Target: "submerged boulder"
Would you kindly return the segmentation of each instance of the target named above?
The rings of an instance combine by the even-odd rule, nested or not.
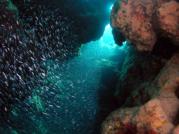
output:
[[[173,41],[174,45],[178,45],[179,39],[179,4],[177,1],[173,0],[158,0],[154,1],[138,0],[117,0],[114,5],[111,15],[111,25],[112,25],[114,29],[119,29],[123,36],[124,36],[134,45],[135,45],[138,50],[143,51],[152,51],[157,40],[161,37],[169,38]]]
[[[155,90],[156,92],[152,94],[151,100],[142,105],[136,106],[130,108],[128,107],[124,107],[117,110],[109,115],[109,116],[104,122],[102,126],[102,134],[129,134],[127,133],[134,134],[169,134],[173,133],[176,134],[179,132],[178,129],[179,119],[178,115],[179,109],[179,100],[178,96],[179,84],[179,55],[177,52],[170,60],[166,65],[161,71],[153,82],[148,86],[148,90]]]
[[[123,109],[116,111],[109,116],[106,121],[105,123],[104,121],[103,132],[105,134],[129,134],[127,133],[134,134],[169,134],[172,130],[174,127],[167,118],[165,114],[160,105],[160,102],[157,100],[152,100],[148,102],[148,103],[141,107],[129,108]]]

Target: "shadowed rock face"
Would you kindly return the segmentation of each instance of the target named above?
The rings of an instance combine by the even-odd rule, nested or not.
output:
[[[178,132],[178,124],[179,119],[178,115],[179,109],[179,99],[177,94],[178,90],[179,82],[179,54],[177,53],[171,58],[155,79],[149,86],[148,84],[147,90],[150,92],[154,91],[151,95],[151,99],[144,104],[139,106],[136,106],[131,108],[127,107],[121,108],[112,113],[105,121],[102,126],[102,134],[128,134],[128,132],[132,129],[133,129],[132,133],[137,134],[170,134],[172,133],[177,134]],[[145,90],[142,91],[145,95],[148,92]],[[140,92],[137,92],[138,95],[141,96]],[[141,100],[141,104],[143,103]]]
[[[93,40],[100,38],[103,32],[105,27],[109,20],[110,9],[109,8],[112,4],[115,1],[113,0],[105,0],[107,1],[101,0],[56,0],[50,0],[52,1],[46,0],[42,0],[38,1],[34,0],[30,0],[31,2],[36,4],[48,6],[52,6],[58,8],[64,13],[68,15],[68,17],[71,17],[75,21],[77,30],[80,38],[81,43],[87,42]],[[20,8],[24,3],[22,0],[14,0],[14,3]]]
[[[178,46],[179,36],[179,28],[178,30],[179,24],[179,3],[174,0],[169,1],[167,0],[157,0],[153,1],[137,0],[117,0],[112,11],[111,16],[111,23],[114,28],[119,29],[122,34],[123,35],[130,41],[131,41],[139,51],[152,51],[155,45],[157,40],[161,40],[159,38],[163,37],[168,38],[173,41],[173,44]]]
[[[179,123],[179,100],[178,96],[179,84],[179,64],[178,43],[179,31],[178,27],[179,17],[179,4],[173,0],[170,1],[166,0],[151,1],[137,0],[117,0],[113,8],[111,18],[111,23],[115,31],[117,31],[115,35],[117,42],[121,42],[125,38],[129,40],[133,46],[137,47],[137,51],[129,51],[119,72],[119,78],[118,85],[116,88],[116,96],[119,105],[119,109],[110,114],[106,119],[102,125],[102,134],[175,134],[179,133],[178,125]],[[116,36],[122,34],[122,38]],[[149,53],[145,51],[151,51]]]
[[[136,52],[138,51],[131,50],[129,51],[124,60],[124,62],[119,72],[119,79],[118,83],[116,87],[116,91],[115,95],[118,101],[119,106],[128,107],[130,107],[143,104],[147,102],[147,101],[151,99],[151,95],[155,92],[151,90],[148,90],[147,88],[155,78],[160,71],[160,69],[164,66],[165,62],[161,59],[155,56],[151,56],[150,54],[140,53]]]

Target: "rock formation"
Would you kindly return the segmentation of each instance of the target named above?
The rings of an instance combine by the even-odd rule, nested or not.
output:
[[[151,100],[147,101],[147,102],[140,106],[130,107],[121,108],[112,113],[105,121],[103,124],[102,129],[102,133],[105,134],[129,134],[127,133],[134,134],[164,134],[179,133],[178,129],[179,117],[178,118],[179,110],[179,100],[178,96],[179,84],[179,52],[172,57],[161,71],[153,82],[146,88],[150,92],[153,90],[157,91],[150,96]],[[147,92],[143,90],[144,94]],[[140,95],[139,91],[137,94]]]
[[[175,45],[179,45],[179,3],[174,0],[157,0],[153,1],[139,0],[117,0],[115,4],[114,5],[111,15],[111,24],[115,29],[119,29],[124,36],[135,45],[138,50],[143,51],[152,51],[153,48],[157,40],[161,37],[169,38],[173,41]]]
[[[158,0],[154,1],[138,0],[117,0],[113,8],[111,15],[111,23],[115,31],[117,31],[115,35],[117,42],[124,41],[125,37],[136,49],[131,49],[126,57],[122,67],[119,72],[119,81],[116,90],[115,96],[118,101],[119,108],[110,114],[103,123],[101,130],[102,134],[179,134],[179,57],[179,41],[179,3],[174,0]],[[123,37],[117,37],[121,35]],[[149,53],[145,51],[151,51]],[[165,52],[162,50],[165,49]]]

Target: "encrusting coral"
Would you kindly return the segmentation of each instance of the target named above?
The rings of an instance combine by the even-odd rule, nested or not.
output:
[[[117,0],[113,8],[111,15],[111,24],[114,30],[119,30],[122,35],[134,46],[138,49],[135,54],[129,52],[130,57],[126,57],[122,68],[119,75],[119,85],[116,89],[116,97],[119,102],[119,108],[110,114],[102,124],[101,133],[104,134],[179,134],[179,54],[178,50],[179,42],[179,5],[178,1],[172,0]],[[155,48],[158,44],[165,46],[167,43],[167,48],[163,47],[158,47],[157,49],[165,49],[171,54],[166,53],[163,55],[161,50],[157,50],[157,56],[155,53]],[[171,40],[171,42],[165,42],[160,40],[164,38]],[[169,51],[174,45],[175,51]],[[146,53],[146,51],[150,51],[151,53]],[[142,55],[139,51],[143,51]],[[145,58],[146,54],[149,58]],[[161,42],[157,44],[158,41],[162,41]]]
[[[170,39],[174,42],[175,46],[179,44],[179,3],[174,0],[152,0],[148,1],[144,0],[117,0],[115,4],[114,5],[111,15],[111,24],[114,28],[119,29],[124,36],[135,45],[138,50],[143,51],[152,51],[153,48],[158,38],[162,37],[166,37]]]
[[[102,134],[127,134],[131,131],[131,132],[130,134],[169,134],[173,133],[174,134],[178,134],[178,129],[179,117],[178,119],[179,103],[178,93],[179,87],[179,54],[175,54],[162,70],[156,78],[151,85],[151,90],[158,90],[159,92],[154,95],[153,99],[150,100],[146,103],[144,105],[130,108],[121,108],[112,113],[109,116],[104,122],[102,126]],[[132,131],[129,129],[134,128]]]

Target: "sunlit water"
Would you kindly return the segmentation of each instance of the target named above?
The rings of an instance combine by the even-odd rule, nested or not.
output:
[[[106,91],[106,89],[110,88],[110,82],[112,77],[117,77],[113,75],[117,73],[118,69],[121,64],[125,51],[125,47],[120,47],[115,44],[112,34],[112,31],[110,25],[107,25],[104,32],[103,36],[99,40],[90,42],[86,44],[83,44],[79,51],[79,55],[70,60],[61,62],[53,60],[49,60],[43,64],[48,69],[44,87],[40,87],[34,90],[32,96],[27,99],[24,104],[19,106],[21,108],[14,108],[12,113],[14,120],[14,125],[11,130],[11,133],[15,134],[19,134],[23,133],[28,134],[94,134],[98,132],[94,129],[97,124],[99,129],[101,125],[96,123],[100,115],[101,106],[99,101],[101,96],[100,95],[101,91]],[[6,130],[3,130],[4,134]],[[48,87],[45,85],[50,85]],[[7,129],[7,134],[9,131]]]

